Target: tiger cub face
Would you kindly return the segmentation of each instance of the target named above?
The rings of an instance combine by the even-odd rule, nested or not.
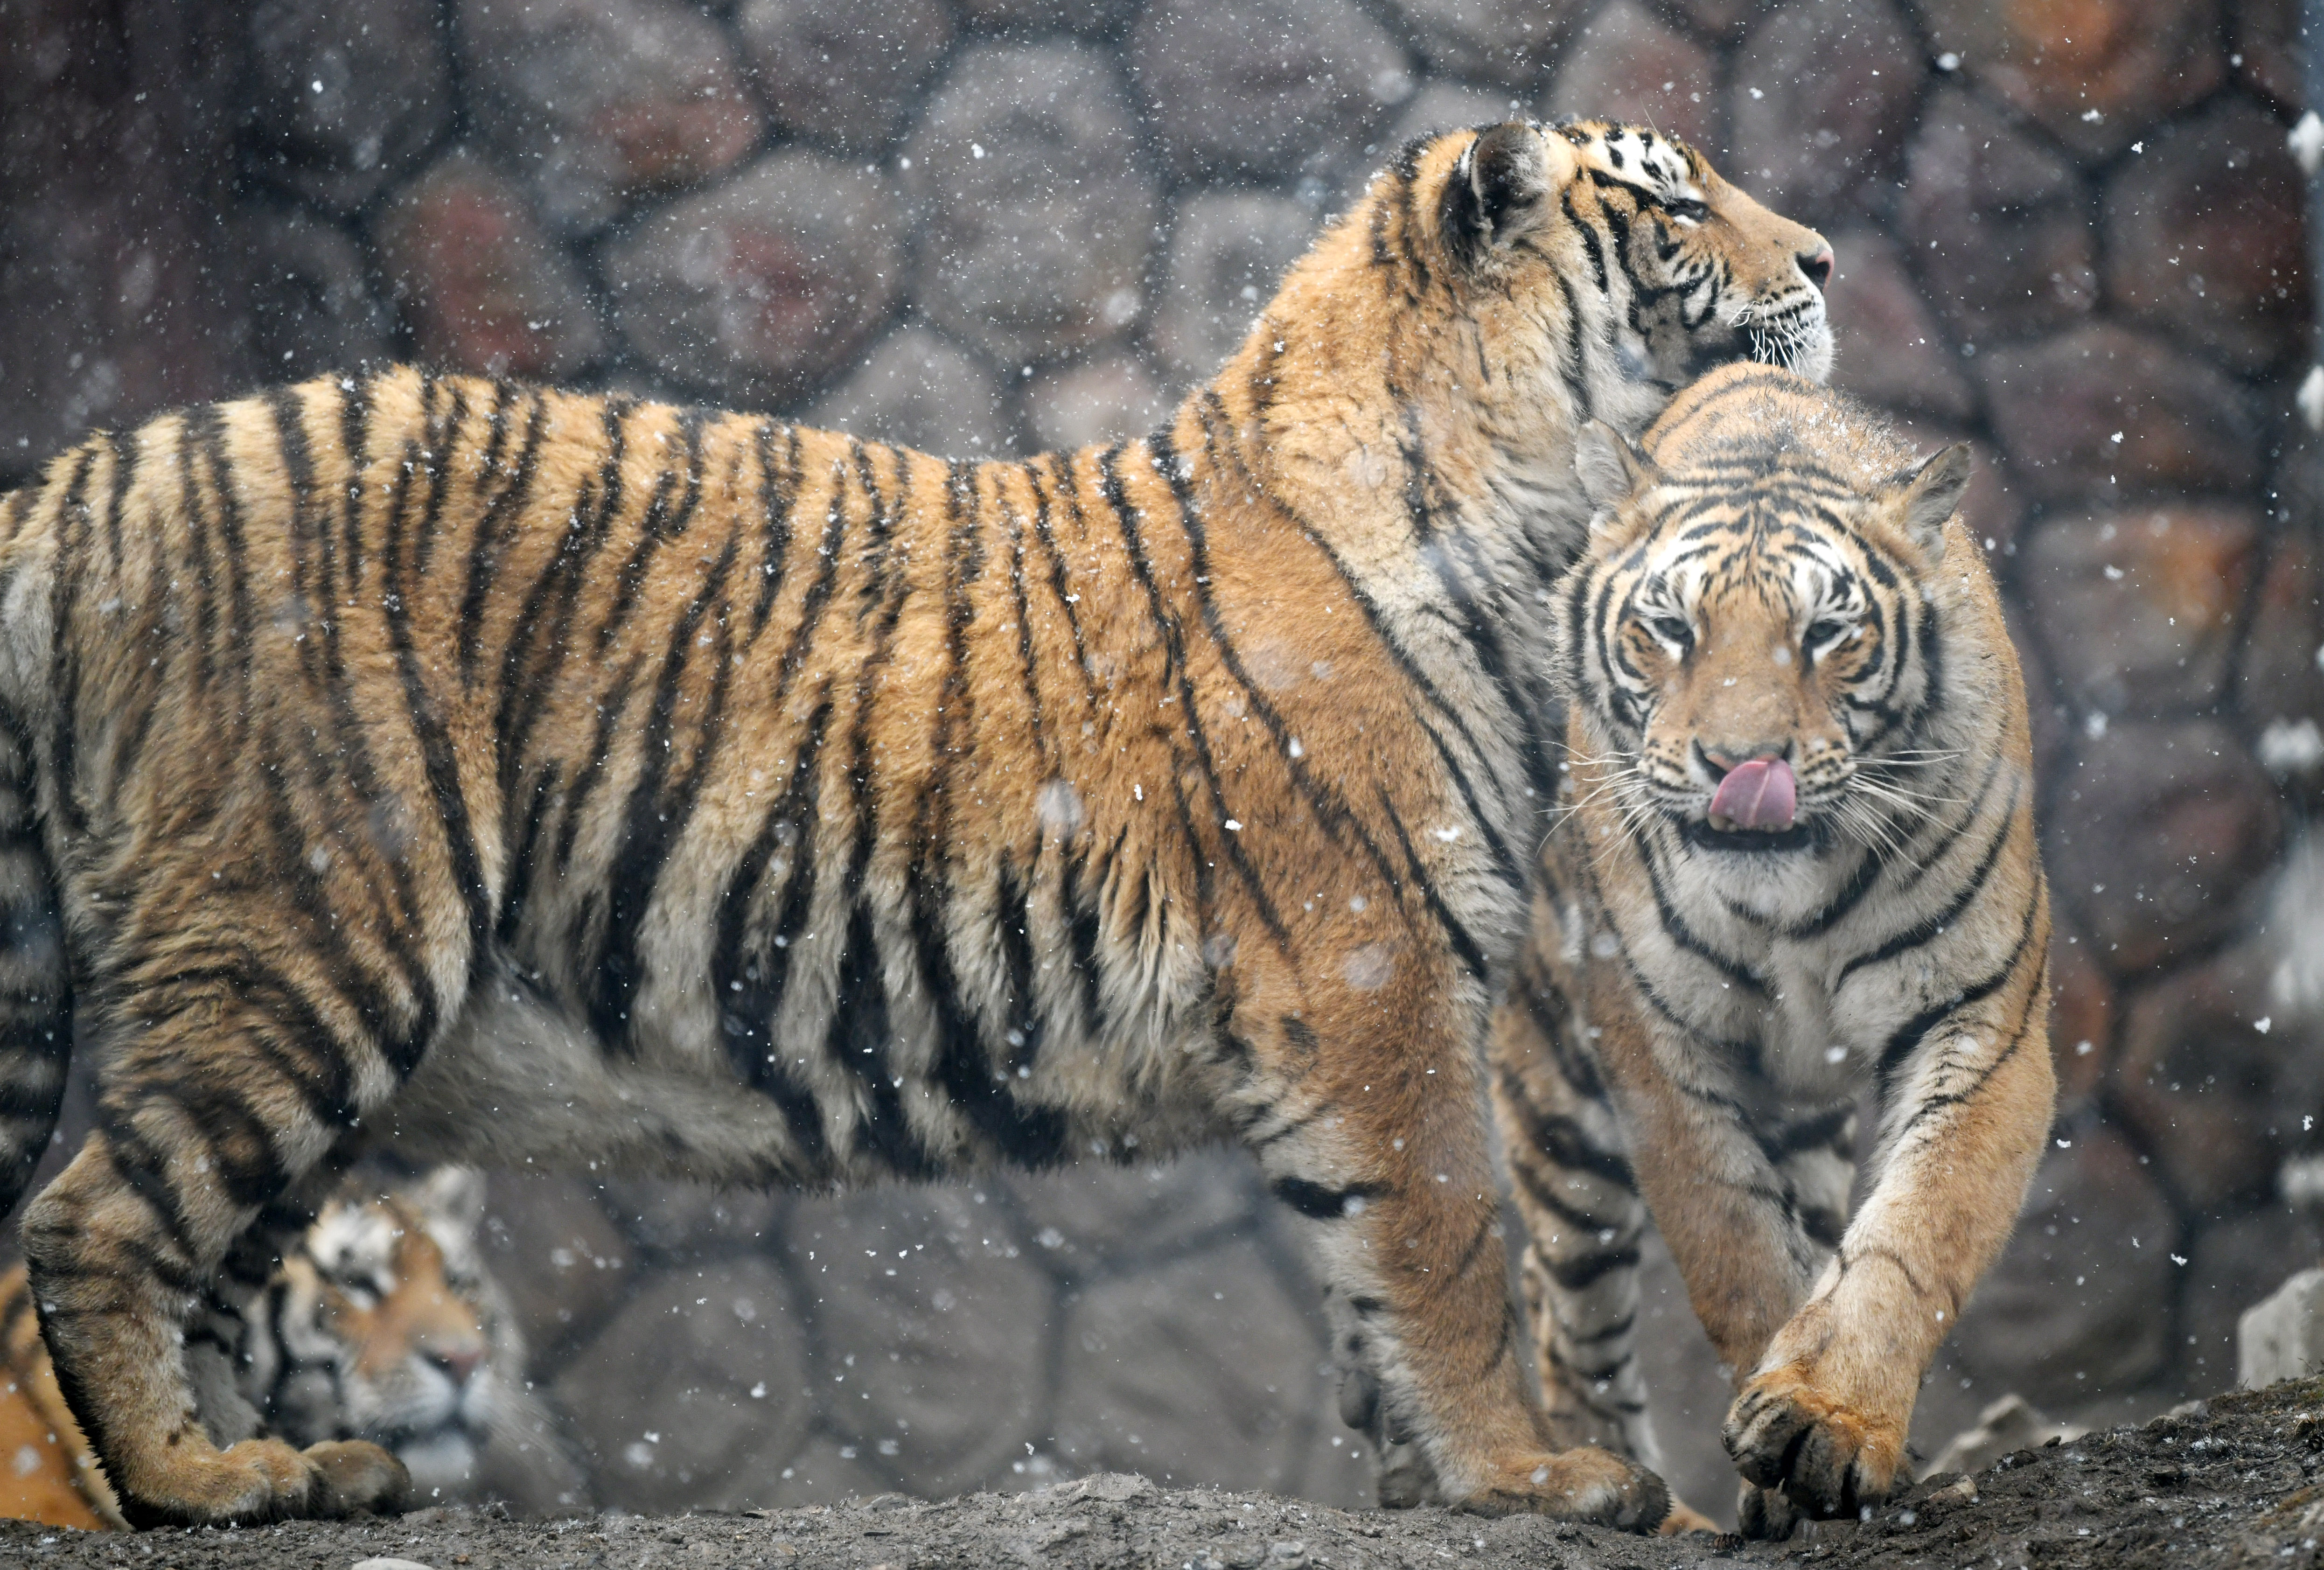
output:
[[[1617,751],[1634,754],[1630,801],[1674,822],[1697,850],[1758,855],[1810,850],[1875,820],[1867,799],[1889,789],[1877,767],[1890,736],[1909,730],[1935,654],[1933,614],[1914,587],[1943,555],[1943,530],[1971,477],[1970,450],[1960,444],[1901,470],[1868,494],[1820,478],[1813,453],[1785,453],[1759,479],[1742,485],[1718,468],[1694,485],[1665,476],[1644,453],[1601,424],[1584,431],[1578,465],[1601,517],[1600,551],[1620,565],[1599,585],[1586,668],[1601,679],[1593,710],[1610,725]],[[1803,490],[1813,493],[1823,517],[1797,504]]]
[[[464,1488],[475,1473],[479,1453],[512,1399],[505,1382],[521,1378],[522,1350],[477,1255],[476,1233],[484,1205],[482,1178],[465,1168],[443,1168],[415,1182],[371,1196],[349,1194],[327,1205],[283,1264],[265,1306],[274,1335],[254,1335],[245,1352],[272,1426],[301,1445],[332,1438],[363,1438],[390,1447],[410,1470],[419,1497]]]
[[[1741,359],[1779,365],[1819,383],[1828,376],[1834,347],[1823,291],[1835,262],[1821,235],[1775,214],[1729,183],[1693,148],[1649,128],[1600,122],[1574,122],[1551,130],[1577,151],[1583,177],[1615,223],[1618,258],[1590,258],[1592,268],[1622,265],[1635,279],[1632,324],[1641,342],[1618,346],[1643,358],[1634,374],[1674,388],[1722,364]]]

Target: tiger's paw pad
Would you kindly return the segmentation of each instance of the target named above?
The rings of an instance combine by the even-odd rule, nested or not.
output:
[[[1652,1472],[1601,1449],[1584,1445],[1555,1454],[1545,1454],[1499,1467],[1480,1494],[1460,1502],[1470,1510],[1492,1515],[1531,1513],[1636,1532],[1653,1532],[1669,1514],[1672,1498],[1663,1480]]]
[[[382,1446],[363,1441],[335,1441],[315,1444],[301,1454],[314,1467],[318,1480],[310,1512],[318,1517],[337,1518],[366,1512],[392,1513],[401,1510],[411,1486],[409,1472],[402,1462]]]
[[[1881,1503],[1899,1482],[1904,1436],[1900,1423],[1852,1409],[1823,1394],[1790,1369],[1759,1375],[1748,1384],[1729,1410],[1721,1434],[1724,1445],[1745,1479],[1763,1488],[1779,1491],[1809,1517],[1821,1519],[1855,1515],[1861,1507]]]

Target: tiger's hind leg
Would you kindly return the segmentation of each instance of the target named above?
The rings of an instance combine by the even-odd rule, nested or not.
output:
[[[98,1124],[71,1164],[25,1212],[23,1240],[33,1292],[61,1390],[99,1456],[132,1525],[208,1524],[346,1514],[395,1506],[408,1487],[403,1465],[378,1445],[346,1440],[297,1449],[278,1440],[251,1436],[219,1445],[206,1426],[184,1344],[212,1309],[214,1279],[252,1226],[324,1165],[348,1127],[393,1089],[398,1075],[363,1030],[359,1016],[323,985],[300,987],[283,955],[244,950],[218,980],[180,980],[120,997],[96,1023],[113,1048],[101,1076]],[[260,1270],[261,1242],[243,1251],[240,1275]],[[218,1411],[224,1438],[242,1424]]]
[[[1632,1177],[1623,1132],[1557,976],[1556,954],[1536,948],[1521,959],[1492,1027],[1493,1103],[1527,1238],[1520,1266],[1535,1362],[1554,1441],[1563,1445],[1597,1444],[1659,1473],[1663,1466],[1636,1345],[1640,1251],[1650,1220]],[[1664,1533],[1717,1530],[1711,1519],[1674,1496]]]

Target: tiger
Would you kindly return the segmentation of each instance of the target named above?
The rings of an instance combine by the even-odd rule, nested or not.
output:
[[[392,1508],[409,1491],[395,1458],[364,1440],[211,1442],[198,1424],[178,1338],[218,1261],[344,1153],[816,1189],[1240,1141],[1312,1240],[1338,1298],[1360,1322],[1379,1407],[1426,1457],[1445,1503],[1649,1528],[1666,1510],[1661,1480],[1603,1449],[1551,1447],[1505,1275],[1483,1065],[1490,999],[1523,933],[1524,834],[1550,777],[1535,735],[1553,579],[1586,535],[1572,439],[1591,418],[1637,429],[1704,368],[1738,357],[1828,366],[1830,245],[1727,185],[1693,150],[1645,127],[1507,122],[1409,143],[1292,269],[1237,354],[1149,437],[1017,461],[957,462],[757,416],[391,366],[308,382],[86,439],[0,505],[0,1161],[14,1203],[78,1036],[99,1055],[97,1128],[23,1216],[24,1249],[59,1384],[134,1524],[242,1522]]]
[[[516,1493],[518,1504],[569,1505],[581,1499],[581,1470],[524,1376],[528,1349],[502,1288],[482,1263],[483,1183],[475,1172],[442,1167],[415,1178],[349,1178],[247,1304],[218,1300],[189,1342],[208,1363],[197,1374],[205,1429],[214,1436],[270,1431],[298,1444],[355,1434],[388,1447],[408,1468],[415,1498],[439,1500]],[[40,1333],[23,1265],[0,1275],[0,1515],[89,1530],[126,1526],[97,1459],[60,1397]]]
[[[1777,366],[1728,365],[1684,390],[1636,446],[1602,423],[1584,429],[1576,455],[1593,509],[1589,549],[1555,595],[1554,666],[1566,705],[1565,776],[1533,886],[1530,936],[1490,1027],[1493,1100],[1528,1239],[1520,1266],[1554,1435],[1656,1463],[1633,1341],[1643,1230],[1658,1226],[1736,1392],[1721,1436],[1744,1481],[1738,1514],[1747,1533],[1784,1537],[1801,1517],[1853,1515],[1905,1479],[1904,1444],[1923,1371],[2013,1226],[2051,1121],[2054,1087],[2047,1039],[2048,894],[2035,838],[2027,697],[1990,572],[1957,510],[1972,469],[1965,444],[1923,458],[1876,414]],[[1868,1092],[1880,1108],[1868,1193],[1850,1220],[1858,1106]],[[1709,1519],[1681,1503],[1672,1519],[1707,1528]]]

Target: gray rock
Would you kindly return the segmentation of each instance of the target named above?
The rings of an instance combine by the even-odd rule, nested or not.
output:
[[[522,1178],[497,1172],[488,1178],[486,1215],[479,1237],[486,1262],[501,1283],[531,1349],[534,1377],[550,1377],[570,1349],[592,1337],[620,1307],[637,1275],[637,1261],[625,1239],[610,1224],[585,1183],[560,1178]]]
[[[802,1446],[814,1400],[800,1322],[781,1274],[765,1259],[738,1259],[700,1268],[668,1270],[649,1279],[604,1330],[569,1361],[553,1388],[593,1451],[595,1492],[600,1502],[633,1510],[675,1510],[710,1498],[755,1504],[771,1488],[782,1464]]]
[[[2239,628],[2261,565],[2261,523],[2251,509],[2195,503],[2092,514],[2053,514],[2023,544],[2019,583],[2052,669],[2072,698],[2111,716],[2149,716],[2209,706],[2226,684]]]
[[[1980,1413],[1977,1426],[1956,1435],[1923,1471],[1931,1477],[1944,1473],[1970,1473],[1981,1472],[2006,1455],[2080,1437],[2086,1430],[2075,1426],[2053,1423],[2023,1398],[2012,1392],[1990,1403]]]
[[[604,266],[614,295],[616,319],[638,354],[662,374],[714,388],[731,399],[769,406],[784,402],[847,361],[881,324],[900,290],[899,195],[883,177],[835,158],[795,149],[772,152],[736,178],[671,205],[608,248]]]
[[[1184,203],[1172,225],[1163,294],[1154,313],[1149,337],[1168,368],[1191,384],[1207,382],[1241,343],[1290,266],[1306,249],[1316,233],[1315,215],[1305,205],[1286,198],[1252,192],[1213,191],[1199,195]]]
[[[2324,1269],[2311,1268],[2295,1273],[2274,1292],[2241,1316],[2237,1328],[2237,1378],[2239,1388],[2255,1390],[2285,1379],[2310,1377],[2324,1369]]]
[[[1702,46],[1663,21],[1637,0],[1615,0],[1581,27],[1561,58],[1550,88],[1541,99],[1543,116],[1620,119],[1654,126],[1677,136],[1709,154],[1716,147],[1719,97],[1717,60]]]
[[[1415,85],[1412,61],[1394,37],[1349,0],[1258,0],[1229,6],[1201,0],[1157,0],[1141,15],[1132,40],[1130,65],[1175,173],[1261,179],[1329,169],[1347,147],[1363,143],[1362,130],[1410,96]]]
[[[2313,306],[2301,215],[2303,176],[2287,149],[2282,125],[2256,105],[2230,97],[2192,116],[2154,128],[2140,153],[2111,175],[2104,197],[2107,293],[2128,314],[2172,335],[2210,358],[2247,374],[2263,371],[2307,346]]]
[[[1121,332],[1138,319],[1157,204],[1152,183],[1143,173],[1133,119],[1110,61],[1084,45],[984,43],[965,52],[938,88],[906,145],[905,181],[920,215],[916,295],[931,318],[1010,365],[1054,357]]]
[[[1932,95],[1905,156],[1908,183],[1901,206],[1901,228],[1935,307],[1958,334],[1980,346],[1988,338],[2023,336],[2071,322],[2091,312],[2098,300],[2095,245],[2078,175],[2071,165],[1981,100],[1950,85]]]
[[[1162,1258],[1216,1237],[1231,1228],[1255,1232],[1261,1208],[1273,1203],[1260,1191],[1254,1163],[1240,1150],[1217,1150],[1192,1152],[1167,1163],[1124,1167],[1092,1161],[1041,1175],[1012,1174],[1007,1181],[1025,1218],[1027,1235],[1056,1269],[1084,1277],[1100,1269]]]
[[[1055,1288],[1039,1266],[1020,1249],[995,1207],[954,1187],[865,1194],[802,1205],[787,1232],[785,1253],[805,1297],[816,1332],[813,1378],[822,1391],[829,1426],[884,1469],[910,1480],[914,1491],[940,1496],[966,1490],[1000,1473],[1040,1434],[1035,1423],[1047,1405]]]
[[[1837,261],[1827,295],[1836,349],[1831,384],[1875,402],[1923,411],[1956,420],[1972,419],[1977,408],[1976,392],[1960,367],[1960,359],[1908,271],[1900,247],[1891,236],[1876,229],[1855,228],[1830,234]]]
[[[489,143],[533,189],[543,218],[561,235],[586,235],[613,219],[633,195],[686,186],[730,168],[747,156],[761,137],[762,114],[741,80],[725,32],[697,7],[675,0],[459,0],[458,18],[473,116]]]
[[[1470,76],[1518,88],[1530,87],[1576,18],[1588,10],[1587,0],[1395,0],[1396,6],[1427,63],[1438,70]]]
[[[893,0],[871,7],[844,0],[745,0],[735,13],[735,26],[755,81],[777,125],[851,153],[875,152],[895,135],[929,71],[950,48],[956,32],[952,10],[940,0]]]
[[[1174,405],[1142,361],[1126,351],[1105,351],[1090,360],[1041,372],[1026,383],[1026,410],[1035,445],[1045,450],[1070,450],[1103,442],[1143,436],[1167,421]]]
[[[804,412],[805,424],[843,430],[864,439],[908,447],[940,457],[975,459],[1005,456],[1010,449],[1010,424],[1001,394],[991,375],[973,356],[927,327],[917,324],[899,328],[873,346],[846,376]]]
[[[294,379],[386,359],[391,354],[392,317],[368,287],[364,253],[348,232],[307,210],[286,208],[250,212],[229,230],[228,242],[238,267],[254,371],[264,379]]]
[[[766,1249],[778,1234],[789,1196],[782,1193],[661,1179],[610,1179],[602,1185],[600,1203],[635,1246],[658,1253],[680,1255]]]
[[[272,177],[333,211],[351,213],[417,163],[451,124],[453,106],[441,10],[434,0],[377,0],[355,9],[321,0],[261,0],[250,10],[251,69],[247,88],[252,130],[263,152],[260,167]]]
[[[2178,1224],[2145,1169],[2121,1137],[2099,1127],[2072,1131],[2064,1150],[2052,1145],[2036,1176],[2016,1233],[1979,1288],[1956,1336],[1956,1355],[1987,1388],[2019,1391],[2040,1405],[2063,1408],[2135,1386],[2161,1369],[2166,1355],[2164,1316],[2154,1310],[2173,1292],[2175,1269],[2167,1258]]]
[[[1505,88],[1489,88],[1438,78],[1426,83],[1402,105],[1390,129],[1379,140],[1375,165],[1386,164],[1388,154],[1416,137],[1531,116],[1520,97]]]
[[[1239,1240],[1156,1269],[1097,1284],[1069,1298],[1063,1334],[1064,1366],[1055,1422],[1060,1454],[1076,1466],[1136,1472],[1174,1484],[1223,1483],[1233,1477],[1276,1490],[1289,1486],[1304,1457],[1304,1437],[1333,1410],[1333,1385],[1312,1303],[1296,1299],[1270,1258],[1253,1242]]]
[[[1795,3],[1780,8],[1752,30],[1736,56],[1729,96],[1733,143],[1723,173],[1775,209],[1801,221],[1818,223],[1855,207],[1861,189],[1888,173],[1900,151],[1924,73],[1916,42],[1902,14],[1887,0],[1857,0],[1845,7]]]
[[[606,340],[593,303],[572,260],[544,234],[522,190],[484,160],[456,147],[396,195],[375,220],[373,236],[380,267],[421,358],[432,364],[478,372],[554,379],[571,376],[603,354]]]

